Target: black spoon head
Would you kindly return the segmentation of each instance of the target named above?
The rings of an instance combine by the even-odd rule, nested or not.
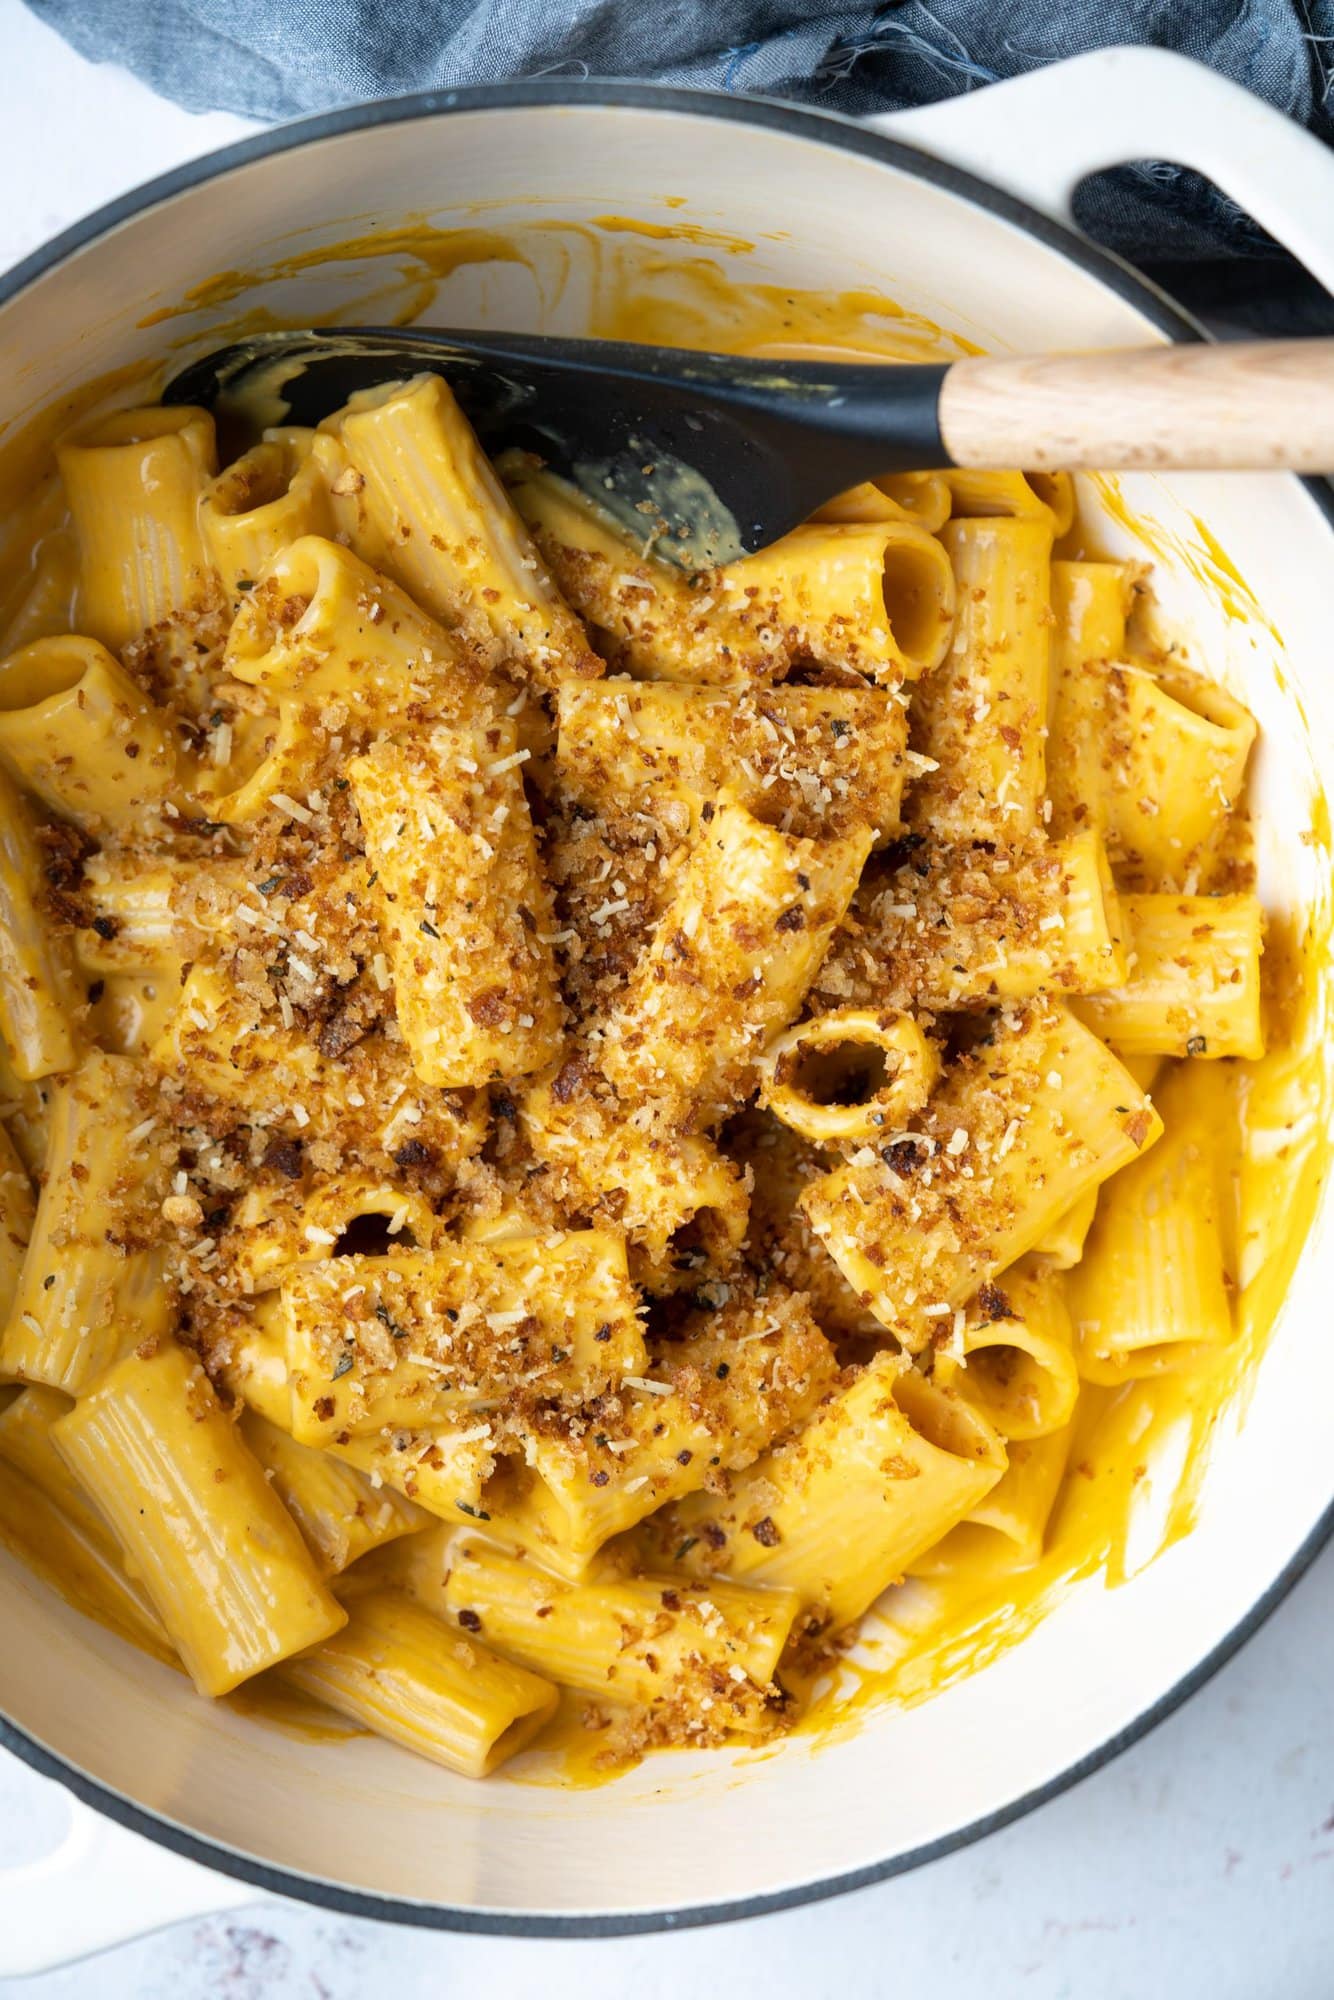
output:
[[[907,391],[909,376],[930,376],[931,410],[940,370],[848,368],[764,361],[610,342],[422,329],[341,328],[254,336],[213,352],[180,372],[163,392],[163,401],[213,407],[227,443],[241,449],[269,425],[317,423],[362,390],[428,370],[444,376],[489,453],[514,445],[535,453],[602,507],[622,529],[680,567],[695,571],[729,561],[777,540],[835,492],[869,475],[866,442],[845,427],[850,377],[874,377]]]

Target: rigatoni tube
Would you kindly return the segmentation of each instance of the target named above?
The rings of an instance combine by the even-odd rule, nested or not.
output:
[[[951,513],[951,493],[944,474],[929,471],[886,475],[850,488],[823,505],[811,518],[821,523],[874,522],[889,520],[908,520],[930,533],[938,533]]]
[[[36,1198],[28,1171],[4,1127],[0,1125],[0,1324],[7,1319],[17,1294],[22,1267],[31,1235],[36,1207]]]
[[[1109,852],[1144,888],[1188,887],[1191,872],[1208,865],[1241,796],[1247,763],[1258,731],[1253,715],[1219,683],[1189,669],[1168,664],[1151,673],[1128,664],[1109,670],[1107,726],[1114,739],[1129,746],[1107,774],[1103,795]]]
[[[1054,759],[1053,827],[1094,826],[1101,832],[1124,886],[1149,891],[1193,888],[1215,859],[1241,791],[1257,728],[1253,717],[1224,687],[1184,667],[1124,660],[1086,660],[1080,672],[1059,682],[1052,722],[1053,740],[1069,745],[1068,760]]]
[[[1073,1415],[1079,1391],[1070,1317],[1058,1277],[1028,1262],[1002,1275],[1001,1282],[984,1286],[957,1343],[950,1336],[937,1352],[931,1378],[940,1386],[953,1390],[976,1409],[1005,1440],[1031,1440],[1065,1428]]]
[[[863,1304],[914,1354],[951,1325],[978,1288],[1024,1255],[1072,1204],[1130,1162],[1162,1132],[1158,1115],[1116,1059],[1093,1034],[1062,1009],[1038,1007],[1018,1022],[998,1026],[993,1042],[959,1064],[932,1100],[926,1130],[898,1141],[884,1156],[873,1151],[807,1185],[799,1205]]]
[[[604,1071],[628,1104],[653,1100],[666,1109],[709,1115],[731,1102],[767,1039],[795,1016],[855,888],[874,836],[868,826],[822,842],[798,838],[766,824],[726,794],[702,827],[675,890],[621,997],[603,1026],[602,1057]]]
[[[0,1544],[46,1581],[75,1609],[167,1664],[175,1663],[175,1653],[155,1613],[126,1575],[115,1542],[102,1524],[99,1533],[92,1525],[99,1517],[90,1505],[85,1519],[74,1516],[0,1453]]]
[[[528,1742],[553,1714],[559,1697],[553,1684],[493,1653],[471,1634],[458,1633],[399,1593],[386,1590],[354,1598],[345,1629],[282,1669],[284,1681],[390,1740],[467,1777],[487,1777]]]
[[[1139,1056],[1260,1057],[1264,1052],[1260,963],[1263,946],[1264,912],[1255,893],[1218,896],[1129,895],[1122,898],[1129,972],[1125,983],[1077,1001],[1076,1012],[1120,1053]]]
[[[737,1283],[717,1310],[695,1312],[653,1366],[651,1377],[604,1400],[596,1425],[551,1426],[531,1440],[526,1469],[503,1468],[485,1492],[489,1536],[569,1576],[580,1577],[602,1545],[665,1504],[699,1489],[719,1465],[727,1473],[745,1465],[814,1409],[833,1384],[837,1370],[832,1351],[802,1298],[774,1283],[760,1294]]]
[[[475,1509],[495,1463],[488,1425],[465,1420],[459,1425],[418,1430],[399,1426],[323,1444],[323,1454],[363,1475],[377,1493],[383,1485],[429,1513],[453,1521]],[[228,1390],[273,1429],[291,1430],[293,1403],[279,1293],[260,1298],[243,1326],[230,1333],[217,1360]]]
[[[247,1412],[241,1422],[242,1435],[297,1525],[323,1576],[340,1573],[370,1550],[426,1526],[429,1517],[383,1482],[377,1487],[368,1475],[323,1451],[300,1445],[284,1431],[252,1412]]]
[[[898,517],[845,524],[807,523],[762,552],[688,581],[672,564],[656,559],[567,482],[517,456],[502,464],[512,497],[568,601],[598,631],[600,648],[615,665],[643,679],[717,685],[782,680],[797,666],[815,661],[895,687],[937,667],[950,640],[956,592],[948,558],[938,540],[915,522]]]
[[[944,664],[917,689],[913,714],[915,748],[936,768],[927,770],[909,805],[912,823],[959,842],[986,838],[1005,845],[1040,824],[1045,778],[1044,731],[1048,700],[1051,526],[1045,518],[954,519],[942,536],[953,565],[958,591],[958,619]]]
[[[1071,474],[950,468],[938,475],[949,489],[951,514],[956,518],[975,519],[998,517],[1041,520],[1047,524],[1057,540],[1072,527],[1076,510],[1076,498]]]
[[[374,1483],[377,1479],[432,1516],[457,1524],[461,1515],[470,1516],[480,1507],[483,1488],[495,1466],[495,1444],[488,1424],[480,1421],[470,1423],[466,1418],[452,1427],[441,1425],[419,1430],[396,1427],[326,1445],[325,1452],[366,1475]]]
[[[867,1009],[841,1009],[806,1020],[785,1031],[768,1046],[761,1065],[761,1102],[791,1129],[815,1143],[829,1145],[866,1140],[900,1128],[923,1108],[939,1076],[939,1054],[910,1015]]]
[[[0,1101],[4,1106],[4,1121],[17,1154],[30,1175],[35,1178],[42,1173],[49,1146],[51,1117],[59,1080],[55,1076],[22,1082],[15,1073],[2,1039],[0,1039]]]
[[[166,619],[198,609],[215,585],[198,526],[198,504],[204,488],[217,469],[213,420],[204,410],[166,406],[113,412],[57,453],[79,545],[78,627],[117,652]]]
[[[126,1357],[52,1429],[56,1445],[108,1520],[200,1692],[216,1696],[341,1629],[347,1615],[325,1589],[297,1528],[219,1402],[198,1362],[170,1340]]]
[[[1032,1440],[1007,1440],[1008,1465],[1003,1477],[968,1517],[960,1532],[966,1534],[979,1529],[997,1533],[1012,1545],[1014,1561],[1022,1566],[1037,1563],[1043,1552],[1048,1526],[1064,1478],[1073,1438],[1073,1424]],[[951,1544],[946,1543],[941,1554],[947,1556]]]
[[[695,824],[702,806],[727,788],[744,806],[805,835],[839,832],[858,822],[874,827],[879,842],[898,830],[908,718],[896,694],[878,687],[714,686],[617,679],[591,683],[566,683],[559,692],[558,774],[563,793],[598,812],[637,810],[661,816],[665,801],[680,801]]]
[[[755,1590],[720,1581],[693,1585],[669,1576],[575,1582],[549,1575],[471,1535],[452,1544],[439,1600],[466,1630],[559,1684],[624,1702],[676,1704],[689,1710],[720,1708],[717,1720],[744,1730],[763,1720],[765,1700],[799,1606],[797,1596],[781,1588]]]
[[[718,571],[716,585],[721,606],[743,613],[747,622],[786,634],[795,655],[856,672],[893,687],[937,670],[949,647],[956,608],[956,587],[948,554],[936,537],[907,520],[837,525],[808,522],[761,551]]]
[[[678,1543],[679,1557],[697,1571],[717,1566],[734,1579],[787,1590],[836,1629],[856,1619],[922,1554],[976,1507],[1004,1473],[1007,1458],[999,1437],[978,1414],[887,1354],[880,1356],[828,1401],[792,1442],[766,1455],[737,1477],[727,1500],[700,1493],[677,1509],[665,1529]]]
[[[647,554],[576,488],[520,453],[499,461],[509,496],[567,603],[588,622],[614,664],[642,678],[709,683],[775,677],[779,665],[763,647],[757,660],[733,620],[723,629],[712,595],[694,591],[682,571]]]
[[[569,676],[596,677],[602,670],[578,619],[564,602],[452,392],[440,377],[430,374],[361,394],[328,425],[345,453],[349,472],[332,483],[351,544],[399,581],[433,616],[490,651],[496,663],[551,688]]]
[[[542,871],[524,787],[515,721],[501,715],[469,722],[437,723],[428,731],[381,741],[348,768],[372,870],[372,900],[393,973],[397,1018],[418,1076],[433,1086],[459,1087],[515,1078],[539,1070],[558,1053],[563,1024],[552,944],[556,928],[551,894]]]
[[[46,886],[43,859],[30,808],[8,775],[0,770],[0,1029],[15,1076],[25,1082],[72,1069],[79,1056],[74,1014],[79,1001],[67,939],[54,933],[43,913]]]
[[[1045,1230],[1033,1247],[1033,1254],[1050,1270],[1067,1271],[1078,1263],[1096,1211],[1098,1196],[1097,1188],[1091,1188]],[[1140,1088],[1148,1091],[1152,1086],[1137,1079]],[[1127,1073],[1134,1075],[1134,1069],[1127,1063]]]
[[[199,516],[204,542],[229,598],[238,602],[285,547],[305,535],[331,536],[334,527],[332,505],[312,448],[315,432],[294,427],[267,431],[263,440],[229,464],[206,488],[201,499]]]
[[[1054,842],[1035,832],[1011,848],[937,841],[922,835],[909,835],[903,859],[890,871],[868,873],[816,982],[823,999],[876,1007],[953,1006],[1030,998],[1045,990],[1063,994],[1089,993],[1123,983],[1126,973],[1120,906],[1101,838],[1091,827]]]
[[[613,1094],[597,1087],[586,1058],[575,1057],[529,1087],[518,1104],[522,1128],[537,1159],[564,1177],[578,1208],[587,1200],[596,1215],[612,1216],[630,1245],[632,1271],[636,1282],[657,1293],[696,1283],[700,1273],[729,1266],[747,1234],[748,1196],[742,1173],[712,1140],[697,1134],[681,1136],[659,1127],[647,1130],[627,1119]]]
[[[276,699],[288,695],[345,702],[356,715],[380,724],[424,695],[442,675],[452,682],[478,683],[483,670],[458,638],[448,635],[403,592],[338,543],[309,534],[283,548],[246,596],[227,639],[226,670]]]
[[[77,550],[72,532],[56,528],[44,535],[34,548],[29,568],[20,577],[0,610],[0,657],[40,638],[67,631],[74,622],[74,601],[78,572]]]
[[[42,1188],[14,1302],[0,1344],[0,1369],[15,1379],[42,1383],[77,1396],[134,1343],[163,1328],[169,1304],[162,1282],[160,1252],[148,1246],[154,1218],[149,1208],[157,1157],[150,1145],[152,1080],[133,1059],[95,1051],[58,1087]]]
[[[177,777],[177,754],[168,720],[99,641],[70,635],[41,639],[0,663],[0,757],[20,783],[50,808],[89,831],[111,826],[127,833],[140,830],[141,817],[165,800]]]
[[[1047,795],[1050,803],[1049,829],[1055,837],[1105,824],[1097,805],[1106,781],[1105,765],[1109,756],[1106,726],[1104,670],[1106,663],[1123,658],[1135,571],[1124,563],[1056,560],[1051,566],[1052,631],[1049,674]]]
[[[645,1352],[622,1241],[607,1230],[554,1232],[527,1240],[443,1245],[433,1251],[338,1257],[290,1272],[281,1289],[292,1390],[292,1431],[302,1442],[319,1443],[345,1432],[358,1436],[396,1423],[422,1428],[504,1398],[518,1381],[555,1400],[593,1396],[642,1366]]]
[[[141,851],[105,847],[85,859],[79,899],[91,921],[81,923],[76,937],[77,957],[84,971],[99,974],[120,973],[162,977],[175,991],[183,982],[183,961],[197,957],[206,937],[221,936],[228,930],[233,903],[243,897],[247,884],[243,861],[217,857],[202,865],[175,860],[147,866]]]
[[[409,1134],[443,1166],[477,1154],[486,1139],[486,1094],[422,1089],[401,1038],[371,1033],[330,1054],[294,1020],[289,1028],[274,1010],[261,1011],[221,961],[195,961],[180,991],[180,1005],[158,1033],[149,1052],[154,1063],[170,1076],[183,1072],[215,1098],[237,1106],[270,1129],[297,1137],[333,1136],[381,1172]],[[289,907],[288,923],[294,931],[301,918]]]
[[[428,1249],[445,1233],[428,1197],[419,1189],[405,1189],[386,1178],[346,1169],[308,1189],[289,1180],[260,1182],[243,1194],[231,1220],[238,1239],[229,1262],[245,1293],[263,1293],[278,1287],[289,1270],[298,1265],[319,1262],[336,1248],[350,1251],[366,1228],[372,1236],[381,1229],[391,1248]]]
[[[1108,1385],[1181,1367],[1226,1344],[1233,1334],[1232,1299],[1236,1282],[1235,1222],[1236,1190],[1220,1139],[1219,1098],[1230,1104],[1226,1073],[1212,1071],[1213,1092],[1198,1091],[1200,1072],[1185,1064],[1169,1076],[1157,1098],[1166,1130],[1157,1147],[1105,1188],[1082,1260],[1067,1280],[1079,1371],[1088,1380]]]
[[[50,1427],[73,1407],[68,1396],[40,1386],[23,1390],[0,1414],[0,1469],[17,1476],[0,1480],[0,1540],[11,1541],[75,1604],[158,1657],[175,1659],[165,1631],[142,1588],[127,1575],[121,1548],[105,1520],[55,1446]]]
[[[265,750],[262,738],[246,769],[234,762],[218,772],[219,795],[211,800],[210,816],[229,824],[249,824],[263,813],[275,795],[304,789],[332,734],[351,746],[370,732],[388,729],[411,710],[423,715],[439,700],[452,712],[470,700],[485,676],[485,662],[456,635],[447,634],[396,586],[335,541],[308,534],[281,551],[242,602],[228,634],[225,664],[229,674],[266,694],[279,715]]]

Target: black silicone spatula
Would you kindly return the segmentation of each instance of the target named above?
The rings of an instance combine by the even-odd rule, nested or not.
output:
[[[162,400],[215,407],[239,439],[272,422],[314,424],[361,389],[428,370],[444,376],[490,452],[513,444],[535,450],[642,539],[656,526],[655,552],[692,569],[726,561],[776,540],[839,491],[881,474],[934,467],[1334,469],[1334,340],[1185,345],[1067,355],[971,358],[946,366],[773,361],[593,340],[427,329],[341,328],[257,335],[217,350],[175,376]]]

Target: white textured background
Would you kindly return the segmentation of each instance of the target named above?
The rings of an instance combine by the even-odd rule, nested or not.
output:
[[[288,1903],[184,1925],[67,1969],[0,1985],[6,2000],[379,2000],[436,2000],[490,1989],[508,2000],[565,2000],[606,1991],[662,2000],[709,1990],[736,2000],[844,2000],[928,1993],[931,2000],[971,2000],[978,1987],[1039,2000],[1159,2000],[1329,2000],[1334,1993],[1334,1548],[1330,1549],[1258,1637],[1182,1711],[1110,1767],[1006,1832],[913,1875],[832,1903],[719,1930],[601,1943],[455,1938],[344,1920]],[[241,134],[246,123],[226,115],[193,118],[154,98],[121,71],[85,64],[13,0],[0,3],[0,270],[85,211],[151,175]],[[51,1849],[66,1818],[60,1791],[0,1754],[0,1922],[5,1920],[5,1870]]]

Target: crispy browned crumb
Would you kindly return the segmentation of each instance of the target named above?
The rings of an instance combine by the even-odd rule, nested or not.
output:
[[[901,1010],[995,1004],[1010,962],[1033,960],[1033,989],[1080,990],[1062,941],[1062,904],[1071,879],[1060,850],[1039,832],[1004,848],[988,842],[953,846],[914,831],[898,839],[868,866],[846,919],[816,980],[817,999],[826,1006],[890,1006]]]

